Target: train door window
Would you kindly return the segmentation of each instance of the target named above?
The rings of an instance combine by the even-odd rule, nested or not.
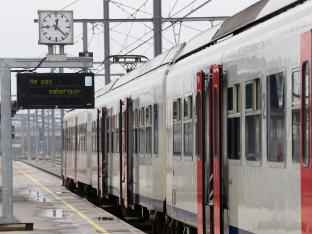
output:
[[[228,99],[227,126],[227,149],[228,159],[235,160],[240,160],[241,152],[240,126],[241,126],[240,120],[241,100],[241,93],[240,84],[236,84],[233,86],[228,88]]]
[[[123,112],[122,117],[122,152],[125,152],[126,150],[126,136],[125,132],[126,120],[126,116],[125,112]]]
[[[110,117],[107,115],[105,119],[106,123],[105,126],[106,124],[106,131],[105,133],[106,137],[105,141],[106,139],[105,145],[106,143],[106,148],[107,154],[110,153],[110,142],[109,144],[110,140]]]
[[[151,155],[152,151],[152,106],[150,105],[146,110],[145,115],[146,113],[146,153],[147,155]]]
[[[176,156],[181,156],[182,152],[182,130],[181,111],[181,98],[179,98],[173,101],[173,155]]]
[[[115,153],[115,115],[112,115],[111,118],[111,126],[112,124],[111,129],[111,152],[114,153]]]
[[[297,70],[292,73],[292,158],[293,162],[298,163],[300,162],[300,72],[301,71]]]
[[[135,109],[134,112],[133,130],[133,134],[134,148],[134,153],[137,154],[138,152],[138,134],[139,118],[139,114],[137,109]]]
[[[115,153],[119,153],[119,113],[115,115]]]
[[[193,155],[193,125],[192,110],[193,106],[192,99],[192,95],[188,96],[189,97],[184,98],[183,107],[183,117],[184,115],[183,122],[183,136],[184,156],[188,157],[192,157]]]
[[[303,144],[302,153],[302,161],[304,166],[309,166],[310,150],[309,132],[310,125],[309,120],[310,122],[310,118],[309,114],[310,110],[309,104],[310,88],[310,70],[309,68],[310,66],[308,61],[307,61],[303,63],[302,72],[302,97],[303,101],[302,106],[302,114],[303,112],[302,121],[302,140]]]
[[[157,156],[158,154],[159,141],[158,126],[158,120],[159,122],[158,113],[158,106],[159,105],[155,104],[153,106],[153,128],[154,134],[153,138],[154,144],[154,155]]]
[[[139,154],[141,155],[145,155],[145,124],[144,126],[145,121],[144,108],[141,108],[140,115],[140,120],[139,137]]]
[[[268,88],[267,92],[268,100],[268,118],[267,131],[268,135],[267,139],[268,153],[268,161],[277,162],[284,162],[286,153],[285,150],[285,89],[285,84],[284,73],[280,72],[267,77]]]
[[[246,159],[249,161],[261,161],[261,103],[260,99],[261,95],[260,84],[260,79],[256,79],[252,81],[247,83],[246,82],[245,91],[245,102],[246,106],[245,111],[245,125],[246,123],[245,132],[245,141]]]

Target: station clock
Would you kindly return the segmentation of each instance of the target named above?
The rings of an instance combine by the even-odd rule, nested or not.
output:
[[[39,44],[56,45],[60,45],[73,44],[73,11],[38,11],[39,17],[39,23],[38,21],[39,29]]]

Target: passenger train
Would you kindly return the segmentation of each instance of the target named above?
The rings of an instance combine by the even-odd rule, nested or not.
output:
[[[92,110],[76,110],[68,112],[64,117],[63,142],[63,173],[65,184],[86,191],[94,191],[101,201],[109,200],[125,212],[133,212],[152,220],[155,233],[305,233],[312,233],[312,100],[311,96],[312,24],[312,0],[262,0],[199,35],[188,42],[181,44],[158,56],[109,85],[96,99],[96,108]]]

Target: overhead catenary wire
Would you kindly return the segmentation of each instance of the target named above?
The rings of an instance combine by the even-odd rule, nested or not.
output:
[[[185,18],[192,14],[193,13],[200,9],[206,5],[213,0],[208,0],[206,1],[200,5],[183,16],[184,17],[179,18],[170,25],[161,30],[161,32],[162,32],[173,26],[175,24],[181,21]],[[153,36],[149,38],[143,42],[141,43],[137,46],[126,53],[127,54],[128,54],[139,48],[145,44],[149,41],[154,38],[154,34]]]
[[[75,4],[81,0],[76,0],[74,1],[62,8],[59,10],[64,10],[69,7]]]

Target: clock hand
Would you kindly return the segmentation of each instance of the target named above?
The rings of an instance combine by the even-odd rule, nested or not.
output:
[[[56,29],[61,32],[66,38],[67,36],[67,34],[66,34],[59,28]]]
[[[58,25],[59,21],[58,23],[59,19],[56,19],[55,22],[56,23],[55,26],[55,30],[59,29],[58,28]]]

